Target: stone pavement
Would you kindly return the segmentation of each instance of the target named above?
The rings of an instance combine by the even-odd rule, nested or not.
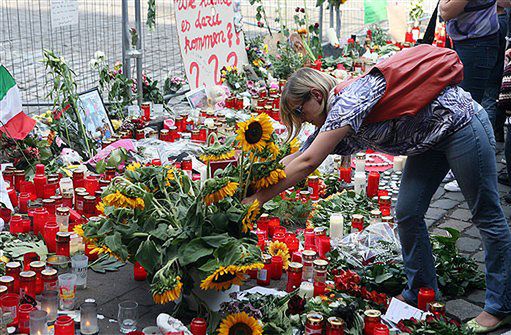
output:
[[[155,325],[156,316],[162,312],[171,313],[173,305],[160,306],[153,304],[147,283],[134,281],[132,265],[128,264],[116,272],[104,274],[89,273],[87,289],[78,292],[79,303],[90,297],[95,298],[99,306],[98,313],[104,315],[106,319],[100,320],[101,334],[117,334],[119,328],[115,320],[117,316],[118,303],[124,300],[134,300],[138,302],[140,316],[139,329],[151,325]],[[471,215],[461,193],[454,193],[446,192],[441,186],[434,196],[431,206],[426,215],[428,225],[431,232],[440,234],[444,232],[438,228],[447,227],[459,229],[462,233],[458,246],[462,253],[475,259],[479,264],[481,269],[484,270],[484,259],[480,236],[477,230],[471,222]],[[470,295],[447,302],[447,310],[450,315],[462,321],[467,321],[480,313],[484,304],[484,291],[474,291]],[[504,164],[500,162],[503,156],[503,144],[497,143],[498,153],[497,161],[499,171],[504,168]],[[503,197],[511,188],[499,184],[499,192]],[[511,326],[491,334],[500,334],[511,335]],[[503,203],[504,212],[509,220],[511,213],[511,207]]]

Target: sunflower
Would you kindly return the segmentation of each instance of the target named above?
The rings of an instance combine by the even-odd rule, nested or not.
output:
[[[165,304],[171,301],[175,301],[180,297],[182,289],[183,283],[181,282],[181,278],[178,276],[174,278],[166,278],[155,283],[151,285],[151,290],[154,302],[158,304]]]
[[[256,189],[261,189],[266,188],[277,183],[286,177],[285,171],[283,169],[277,168],[276,170],[270,171],[268,175],[261,178],[253,182]]]
[[[242,222],[242,232],[245,233],[252,229],[260,211],[259,203],[260,202],[256,199],[249,207],[246,214],[243,219]]]
[[[253,264],[238,266],[240,270],[241,271],[245,273],[252,270],[258,270],[264,268],[264,264],[262,263],[253,263]]]
[[[234,157],[236,152],[231,146],[227,145],[221,145],[218,143],[216,143],[211,146],[203,148],[204,152],[200,157],[201,160],[206,163],[214,161],[219,161],[226,160],[230,159]]]
[[[230,181],[227,178],[224,185],[210,193],[206,195],[205,194],[204,200],[208,206],[212,204],[220,201],[228,196],[233,196],[236,191],[239,185],[238,183]]]
[[[230,265],[226,267],[221,266],[210,275],[202,281],[200,287],[204,290],[209,290],[213,289],[217,291],[222,291],[228,289],[233,285],[242,285],[244,278],[244,274],[237,265]]]
[[[298,151],[300,147],[300,146],[299,142],[297,138],[294,138],[289,142],[290,154],[292,154]]]
[[[239,143],[244,151],[249,151],[253,150],[262,151],[266,147],[267,143],[270,139],[273,132],[273,127],[269,118],[267,114],[263,113],[256,117],[252,117],[252,118],[245,122],[239,122],[238,125],[237,135],[236,139]]]
[[[273,256],[279,256],[282,258],[283,262],[283,267],[286,271],[287,270],[289,263],[290,257],[289,250],[287,246],[284,242],[274,241],[269,244],[268,250],[269,254]]]
[[[96,208],[100,214],[104,214],[105,206],[105,205],[102,201],[100,202],[96,205]]]
[[[141,167],[141,164],[138,162],[134,162],[130,164],[126,167],[127,172],[128,171],[132,171],[133,172]]]
[[[124,195],[121,192],[117,191],[115,193],[111,193],[103,198],[104,206],[113,206],[119,208],[123,208],[144,209],[145,205],[143,198],[131,198]]]
[[[261,325],[254,317],[250,316],[244,312],[239,313],[231,314],[222,320],[218,331],[219,335],[263,335],[263,329]]]
[[[75,233],[79,236],[83,238],[84,237],[84,233],[83,229],[82,224],[81,224],[74,226],[73,231]]]
[[[280,151],[279,147],[273,142],[270,142],[268,146],[269,152],[270,150],[271,156],[272,154],[274,159],[275,158],[279,155]]]
[[[171,186],[171,182],[176,180],[176,171],[174,167],[169,167],[167,171],[165,182],[166,181],[165,187],[166,186],[168,187]]]

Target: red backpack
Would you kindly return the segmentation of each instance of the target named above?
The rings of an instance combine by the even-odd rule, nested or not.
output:
[[[463,79],[463,66],[455,51],[424,44],[404,50],[374,66],[368,73],[378,70],[382,73],[386,81],[386,90],[383,96],[367,116],[365,123],[373,123],[398,118],[405,115],[414,115],[429,104],[448,86],[459,84]],[[335,89],[336,94],[359,78],[343,81]]]

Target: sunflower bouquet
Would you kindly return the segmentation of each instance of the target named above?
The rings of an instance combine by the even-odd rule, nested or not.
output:
[[[236,162],[203,181],[192,181],[186,173],[171,166],[144,166],[136,162],[127,166],[123,175],[114,178],[102,195],[102,200],[97,207],[102,216],[90,220],[87,224],[77,227],[76,232],[98,253],[107,253],[123,261],[138,262],[148,271],[153,299],[158,303],[165,303],[179,299],[183,293],[200,300],[200,290],[226,291],[234,285],[242,285],[248,271],[262,268],[262,256],[255,237],[251,232],[259,214],[259,203],[244,204],[242,201],[249,193],[276,183],[285,177],[283,167],[277,162],[286,155],[297,150],[296,143],[280,143],[267,114],[261,114],[238,124],[237,135],[220,144],[216,136],[212,136],[213,144],[205,148],[201,158],[207,162],[236,157]],[[282,246],[274,246],[274,253],[285,256]]]

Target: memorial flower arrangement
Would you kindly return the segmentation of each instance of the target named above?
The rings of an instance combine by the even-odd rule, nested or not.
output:
[[[233,148],[237,148],[237,166],[229,165],[223,170],[215,171],[215,175],[208,178],[203,182],[192,181],[186,173],[171,166],[143,166],[135,162],[126,167],[124,175],[115,177],[102,195],[102,200],[98,205],[98,210],[104,215],[75,229],[99,253],[106,253],[124,261],[138,261],[149,273],[153,298],[158,304],[176,300],[184,293],[200,300],[199,289],[221,291],[227,290],[233,285],[241,285],[248,271],[262,268],[261,253],[256,240],[250,233],[259,214],[259,203],[243,204],[242,200],[251,192],[264,185],[272,185],[285,177],[282,166],[277,162],[290,151],[290,144],[280,142],[267,115],[262,114],[238,124],[236,138],[231,138],[221,145],[214,136],[212,145],[204,150],[210,161],[232,155]],[[285,255],[285,249],[275,245],[275,253]]]
[[[227,85],[233,93],[241,93],[247,91],[247,79],[244,73],[240,71],[236,66],[224,66],[221,70],[221,81]]]

